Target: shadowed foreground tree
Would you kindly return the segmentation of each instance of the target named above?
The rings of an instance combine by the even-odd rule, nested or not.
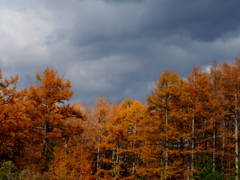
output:
[[[193,179],[196,180],[223,180],[225,179],[224,174],[223,172],[215,171],[213,165],[214,167],[214,163],[213,160],[208,158],[205,153],[203,153],[198,157],[198,161],[196,163],[196,170],[198,171],[193,172]]]

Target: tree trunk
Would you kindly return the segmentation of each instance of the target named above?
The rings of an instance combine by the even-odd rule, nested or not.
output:
[[[214,119],[213,130],[213,172],[215,172],[216,166],[215,168],[216,164],[215,166],[215,161],[216,157],[215,159],[216,154],[215,156],[216,142],[216,132],[215,125],[215,121]]]
[[[166,131],[166,146],[165,161],[165,169],[167,169],[168,163],[168,151],[167,153],[168,149],[168,145],[169,147],[168,142],[168,126],[167,128],[168,124],[168,109],[166,109],[165,118],[166,128],[167,126]]]
[[[235,163],[236,173],[238,172],[238,167],[239,169],[238,164],[238,116],[237,112],[238,114],[237,107],[238,109],[238,105],[237,101],[238,101],[237,93],[235,93],[235,103],[236,101],[235,108],[235,120],[234,118],[235,122],[235,155],[236,155],[235,159]],[[236,175],[236,180],[238,180],[238,175]]]
[[[191,151],[191,172],[193,172],[194,168],[194,153],[195,145],[194,147],[195,141],[195,134],[194,136],[195,130],[195,119],[193,116],[192,123],[192,136]]]

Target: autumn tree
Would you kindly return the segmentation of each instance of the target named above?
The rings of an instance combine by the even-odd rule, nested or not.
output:
[[[0,137],[0,149],[1,160],[8,161],[6,160],[11,160],[15,162],[24,146],[24,135],[23,133],[26,127],[26,124],[22,121],[23,117],[23,116],[20,110],[19,110],[21,106],[18,102],[19,97],[21,96],[17,89],[18,76],[12,77],[8,79],[4,79],[3,80],[1,68],[0,71],[0,122],[1,126],[0,131],[1,136]]]
[[[138,101],[133,101],[128,98],[123,101],[120,105],[116,115],[110,119],[110,123],[103,126],[104,131],[104,135],[103,137],[104,141],[101,145],[106,152],[103,161],[107,165],[103,170],[107,173],[108,177],[118,178],[135,179],[138,174],[138,169],[140,161],[140,134],[139,123],[144,119],[146,112],[145,107]]]
[[[177,159],[171,159],[179,153],[176,147],[179,147],[179,140],[184,140],[183,136],[185,136],[179,132],[184,132],[179,127],[179,117],[176,117],[176,113],[180,113],[176,109],[178,101],[180,97],[180,93],[179,89],[180,85],[180,80],[177,73],[170,71],[172,70],[167,70],[162,73],[159,77],[157,81],[155,81],[155,87],[153,91],[147,97],[147,101],[149,106],[148,110],[151,115],[152,119],[157,122],[156,124],[158,127],[158,138],[157,142],[161,151],[159,159],[159,167],[160,167],[158,176],[162,178],[167,179],[179,176],[181,171],[180,165],[182,161],[178,158],[179,162],[175,161]]]
[[[197,66],[192,69],[192,74],[187,77],[186,90],[189,95],[189,111],[191,111],[191,172],[195,167],[195,159],[197,154],[201,152],[205,152],[212,153],[215,159],[215,153],[216,145],[215,141],[216,135],[215,122],[218,116],[217,106],[214,100],[210,78],[210,77]],[[212,166],[215,167],[215,165]]]
[[[93,166],[94,152],[93,143],[95,143],[91,140],[93,139],[92,131],[89,131],[91,125],[88,120],[86,116],[84,121],[79,121],[78,119],[74,118],[70,118],[68,121],[68,126],[67,126],[69,133],[64,135],[66,139],[67,137],[68,141],[67,144],[65,141],[64,146],[65,153],[65,158],[68,162],[68,167],[73,170],[74,170],[75,174],[75,176],[79,176],[81,180],[82,179],[90,179],[92,178],[93,170]],[[84,109],[83,105],[78,102],[74,102],[74,108],[76,108],[80,110]],[[85,115],[85,110],[84,113]]]
[[[44,161],[44,167],[46,168],[49,162],[52,158],[52,150],[55,145],[61,141],[65,137],[63,135],[68,131],[67,126],[67,122],[69,118],[83,118],[84,116],[80,110],[74,109],[74,107],[66,103],[72,97],[73,93],[71,89],[71,82],[63,77],[57,76],[57,72],[50,68],[44,69],[42,74],[36,74],[36,86],[30,85],[25,91],[25,100],[24,104],[25,110],[25,117],[29,120],[30,124],[29,130],[34,144],[37,143],[42,146],[41,154]]]
[[[51,180],[63,180],[61,179],[68,180],[75,180],[79,179],[80,176],[78,174],[73,168],[69,167],[69,165],[71,158],[70,159],[69,155],[66,155],[63,148],[55,147],[53,153],[53,160],[51,163],[49,167],[48,175],[49,175],[48,179]]]
[[[222,88],[222,95],[223,101],[222,106],[224,111],[223,115],[224,119],[224,127],[226,132],[228,132],[225,136],[224,148],[225,152],[225,162],[227,162],[225,168],[230,168],[235,167],[235,169],[239,169],[239,124],[238,120],[239,122],[240,96],[240,88],[239,84],[240,80],[240,70],[239,72],[240,64],[240,59],[238,56],[233,63],[232,65],[226,64],[228,63],[222,63],[221,68],[223,75],[221,82]],[[228,154],[229,150],[235,152],[233,153],[229,153]],[[235,159],[235,162],[231,161],[231,160]],[[238,179],[238,175],[237,174],[236,179]]]

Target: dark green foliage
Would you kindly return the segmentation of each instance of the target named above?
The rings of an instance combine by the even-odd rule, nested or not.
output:
[[[235,167],[233,170],[234,170],[230,175],[227,180],[236,180],[236,176],[238,176],[238,179],[240,179],[240,175],[239,168],[238,171]],[[240,166],[240,162],[238,162],[238,167]],[[237,170],[237,171],[236,172],[236,170]]]
[[[48,144],[47,148],[46,149],[47,151],[46,152],[42,152],[43,160],[44,160],[43,169],[41,170],[47,170],[48,168],[48,167],[53,159],[53,152],[54,146],[55,148],[58,144],[58,141],[50,141]]]
[[[19,178],[19,173],[16,167],[11,161],[6,161],[8,162],[4,162],[1,166],[0,171],[0,180],[18,180]]]
[[[213,171],[213,168],[214,160],[207,158],[205,153],[201,153],[203,154],[200,156],[199,155],[199,159],[197,163],[197,172],[193,172],[193,179],[196,180],[224,180],[225,178],[224,173],[217,170]]]

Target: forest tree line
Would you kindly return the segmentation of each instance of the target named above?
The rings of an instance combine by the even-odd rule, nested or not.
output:
[[[22,90],[17,90],[18,75],[7,79],[2,77],[0,70],[0,158],[2,165],[0,177],[4,166],[10,166],[17,174],[15,179],[60,179],[72,180],[79,179],[85,180],[92,179],[129,179],[133,180],[138,179],[146,180],[151,179],[169,180],[174,179],[201,179],[199,161],[205,159],[210,167],[210,174],[217,172],[222,173],[222,179],[238,179],[239,159],[240,95],[240,57],[236,57],[233,63],[225,63],[219,64],[215,61],[207,71],[197,66],[193,67],[190,75],[185,78],[180,78],[177,72],[170,70],[163,71],[155,82],[155,86],[146,98],[147,104],[127,98],[120,103],[110,104],[102,94],[92,105],[76,102],[72,104],[68,103],[73,94],[70,80],[57,75],[57,71],[47,67],[41,74],[36,74],[36,83]],[[202,168],[206,168],[203,164]]]

